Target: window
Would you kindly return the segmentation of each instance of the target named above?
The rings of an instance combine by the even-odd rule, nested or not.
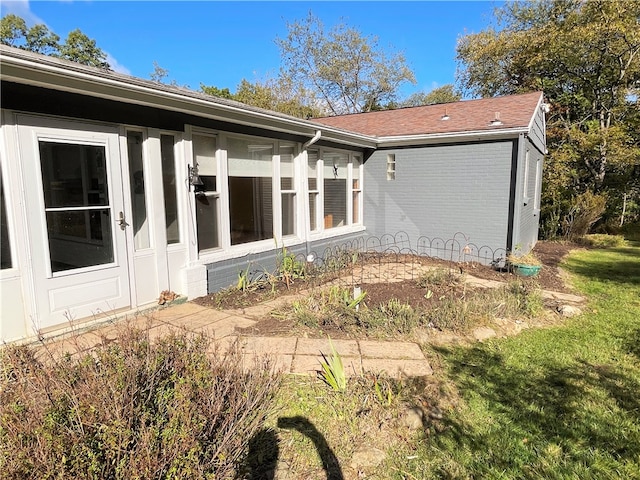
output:
[[[11,248],[9,241],[8,224],[7,220],[6,207],[2,174],[0,170],[0,269],[8,269],[13,267],[12,259]]]
[[[347,152],[321,149],[307,151],[308,159],[307,175],[308,181],[310,228],[311,232],[362,223],[362,190],[361,181],[362,177],[361,156]]]
[[[52,273],[114,262],[113,242],[111,226],[112,210],[109,201],[105,147],[101,145],[74,144],[40,141],[39,146],[42,170],[42,179],[51,269]]]
[[[141,132],[131,131],[127,131],[127,144],[131,193],[132,211],[133,218],[132,218],[134,237],[134,245],[136,250],[142,249],[150,247],[150,235],[149,224],[146,205],[146,195],[144,175],[143,152],[143,136]]]
[[[352,163],[352,223],[355,224],[361,223],[361,198],[362,194],[361,177],[361,160],[359,156],[354,156]]]
[[[387,168],[386,173],[387,177],[387,181],[390,181],[395,180],[396,169],[396,165],[395,154],[387,154]]]
[[[541,195],[541,186],[542,164],[542,158],[538,157],[536,164],[535,190],[534,197],[534,209],[540,211]]]
[[[173,135],[167,135],[163,134],[161,137],[161,156],[163,179],[166,228],[167,240],[168,244],[180,243],[180,234],[178,214],[177,182],[176,175],[175,152],[175,140]]]
[[[324,165],[323,172],[323,180],[324,228],[328,229],[346,225],[347,223],[347,176],[348,154],[340,152],[323,152]]]
[[[280,145],[280,178],[281,200],[282,204],[281,211],[282,236],[295,235],[296,215],[296,201],[294,161],[294,155],[295,151],[293,146]]]
[[[308,166],[307,171],[309,199],[309,209],[310,231],[318,231],[318,200],[319,196],[318,167],[318,150],[310,150],[307,152],[308,158]]]
[[[199,176],[204,184],[203,191],[197,193],[195,197],[197,228],[198,249],[201,251],[220,247],[219,216],[220,195],[218,188],[218,165],[216,155],[216,138],[212,136],[198,135],[193,135],[192,139],[194,164],[198,169]]]
[[[256,138],[249,139],[229,137],[227,146],[228,166],[229,213],[231,245],[234,245],[273,238],[273,182],[272,165],[273,145]]]
[[[530,164],[530,152],[527,148],[525,155],[524,175],[523,178],[523,201],[524,205],[528,204],[530,200],[529,195],[529,190],[530,180],[529,176]]]

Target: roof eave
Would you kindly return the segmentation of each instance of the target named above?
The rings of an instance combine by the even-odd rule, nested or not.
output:
[[[154,86],[152,82],[78,65],[69,66],[67,62],[48,58],[44,61],[39,61],[18,50],[2,48],[2,55],[0,59],[1,75],[3,80],[74,93],[92,96],[127,103],[163,109],[237,124],[304,136],[313,137],[318,129],[322,130],[323,139],[347,145],[363,148],[375,148],[378,142],[375,137],[325,126],[320,127],[317,123],[278,114],[266,110],[243,107],[216,101],[214,97],[206,98],[196,92],[174,90],[162,85]]]
[[[516,138],[521,134],[526,134],[530,131],[528,127],[518,127],[514,128],[476,131],[454,132],[432,134],[428,134],[397,136],[384,136],[378,137],[378,147],[400,147],[447,143],[458,143],[510,139]]]

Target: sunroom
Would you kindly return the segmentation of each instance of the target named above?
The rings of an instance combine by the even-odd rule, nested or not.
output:
[[[0,276],[0,339],[7,341],[64,330],[72,323],[102,320],[155,303],[165,289],[191,299],[232,285],[239,272],[254,263],[271,269],[283,247],[301,256],[363,234],[363,163],[376,144],[375,138],[334,128],[186,90],[92,68],[2,46],[2,100],[0,146],[2,252]]]

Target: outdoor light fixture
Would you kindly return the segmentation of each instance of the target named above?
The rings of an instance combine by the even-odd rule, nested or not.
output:
[[[198,169],[197,164],[194,166],[188,166],[188,173],[189,185],[194,187],[194,190],[196,193],[201,191],[204,184],[200,177],[198,173]]]
[[[338,164],[334,164],[333,167],[333,171],[335,179],[336,178],[338,178]]]

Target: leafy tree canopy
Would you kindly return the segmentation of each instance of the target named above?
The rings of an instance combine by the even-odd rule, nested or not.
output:
[[[323,111],[309,104],[307,96],[297,88],[293,88],[288,78],[280,77],[276,79],[269,79],[252,83],[244,78],[238,86],[236,93],[231,93],[228,88],[221,89],[214,86],[208,86],[201,84],[201,91],[210,95],[233,100],[258,107],[279,112],[300,118],[309,118],[323,115]]]
[[[462,95],[454,90],[454,85],[450,84],[447,84],[434,89],[429,92],[422,92],[416,93],[410,96],[404,101],[402,102],[402,106],[406,106],[409,107],[414,106],[429,105],[449,103],[460,101],[462,97]]]
[[[64,42],[60,44],[60,37],[43,24],[38,24],[28,28],[23,18],[13,14],[8,14],[0,19],[0,43],[38,53],[57,57],[87,65],[106,69],[110,68],[106,55],[96,44],[95,40],[91,39],[78,29],[70,32]]]
[[[297,89],[304,90],[316,98],[311,103],[321,105],[334,115],[348,113],[366,112],[394,102],[399,88],[405,82],[415,83],[414,74],[407,65],[403,54],[394,52],[387,53],[379,46],[376,38],[363,36],[360,32],[343,24],[333,27],[330,31],[326,31],[322,22],[310,12],[304,20],[287,24],[288,36],[276,41],[281,51],[281,77]]]
[[[549,155],[545,173],[544,205],[558,217],[558,209],[571,210],[571,204],[579,194],[589,192],[608,197],[607,213],[611,218],[620,206],[620,198],[627,198],[628,193],[638,195],[637,169],[640,164],[640,147],[637,92],[640,85],[640,2],[620,0],[542,0],[534,2],[508,2],[496,11],[497,27],[462,37],[457,48],[459,67],[458,80],[463,88],[474,95],[491,96],[543,90],[551,106],[548,122],[548,139]]]

